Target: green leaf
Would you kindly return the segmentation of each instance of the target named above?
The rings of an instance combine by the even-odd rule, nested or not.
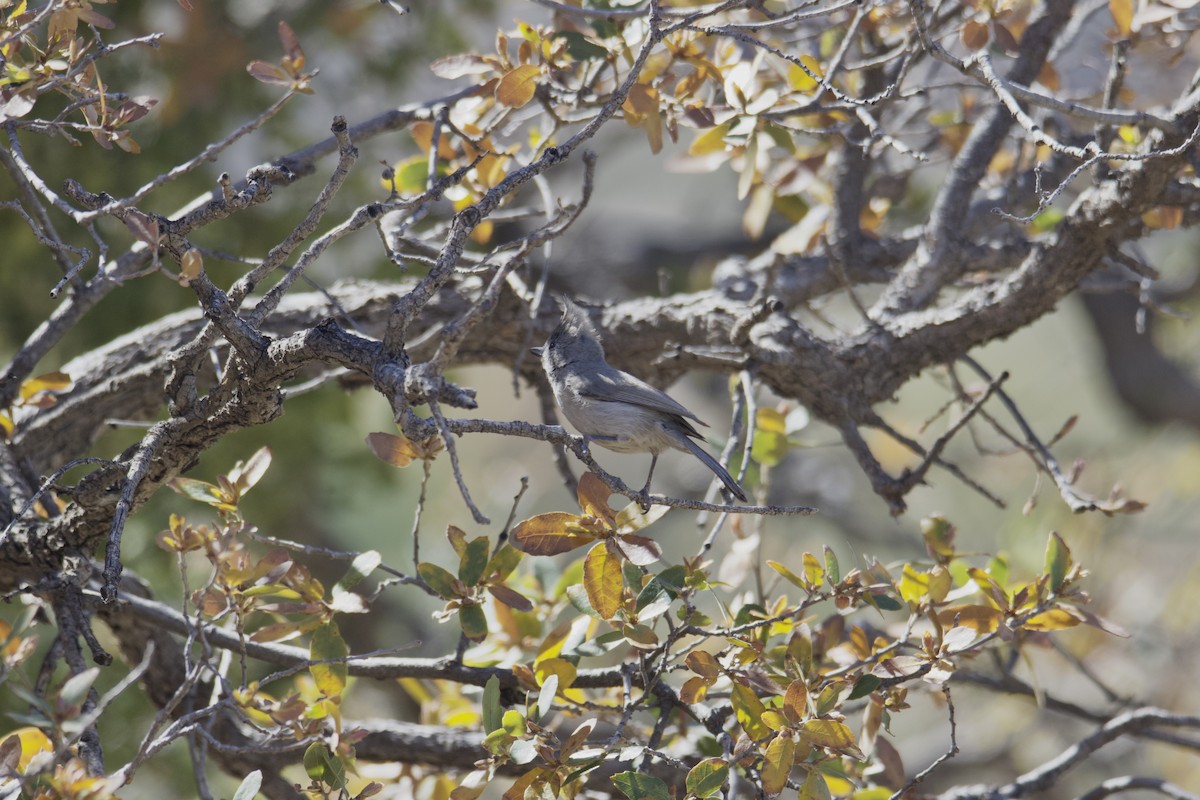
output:
[[[848,701],[855,700],[870,694],[883,682],[878,676],[868,673],[861,676],[855,683],[853,689],[847,698]]]
[[[752,739],[762,739],[771,734],[771,730],[761,720],[766,708],[751,688],[743,684],[735,682],[732,687],[731,698],[731,703],[735,711],[737,721]]]
[[[488,629],[486,616],[482,606],[473,603],[462,606],[459,610],[459,620],[464,636],[473,641],[479,641],[487,637]]]
[[[1049,579],[1050,588],[1056,591],[1061,587],[1070,569],[1071,563],[1071,556],[1069,548],[1057,532],[1051,532],[1047,545],[1045,556],[1045,565],[1044,570]]]
[[[461,557],[458,575],[460,580],[468,587],[472,587],[478,584],[483,575],[489,559],[490,542],[487,536],[481,536],[474,539],[467,544],[464,552]]]
[[[578,61],[585,61],[605,58],[609,52],[603,47],[590,41],[584,34],[574,31],[561,31],[554,34],[553,38],[566,40],[567,44],[567,53],[574,59]]]
[[[840,568],[835,554],[829,546],[825,544],[824,549],[825,571],[827,580],[831,587],[836,586],[840,581]]]
[[[502,729],[503,710],[500,703],[500,684],[497,676],[493,675],[488,680],[484,688],[482,707],[482,713],[484,729],[487,734]]]
[[[659,778],[641,773],[629,771],[612,776],[612,781],[628,800],[673,800],[666,784]]]
[[[770,408],[759,408],[757,412],[751,458],[763,466],[774,466],[781,462],[790,447],[786,430],[786,418],[780,412]],[[753,172],[753,167],[747,167],[748,171]]]
[[[695,765],[689,772],[686,779],[686,787],[688,794],[702,799],[712,796],[721,790],[728,778],[729,768],[724,759],[718,758],[708,758]]]
[[[347,674],[347,665],[345,661],[349,654],[348,648],[341,636],[336,624],[330,621],[314,630],[310,644],[310,657],[313,661],[334,660],[329,663],[310,665],[309,671],[320,691],[327,697],[340,697],[346,686]]]
[[[492,577],[498,580],[504,580],[513,572],[523,557],[523,553],[510,544],[505,543],[492,555],[484,571],[484,577]]]
[[[315,781],[320,781],[337,789],[345,788],[345,767],[333,754],[323,742],[314,742],[305,752],[303,759],[305,770],[309,777]]]
[[[257,795],[262,783],[262,774],[260,770],[254,770],[245,777],[233,795],[231,800],[252,800]]]
[[[421,562],[417,567],[418,574],[434,592],[443,598],[447,599],[459,596],[455,589],[455,577],[441,566],[427,562]]]

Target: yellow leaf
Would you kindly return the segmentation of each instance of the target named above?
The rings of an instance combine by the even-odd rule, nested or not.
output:
[[[587,554],[584,564],[584,587],[593,608],[603,619],[612,619],[621,605],[623,585],[620,559],[610,551],[605,542],[598,542]]]
[[[992,606],[978,605],[963,605],[943,609],[937,613],[938,624],[947,629],[956,626],[969,627],[981,634],[991,633],[996,630],[1003,616],[1002,612]]]
[[[795,744],[790,735],[777,735],[767,747],[761,772],[762,788],[769,797],[779,794],[785,787],[793,765]]]
[[[33,727],[23,727],[12,732],[5,740],[6,741],[13,736],[18,738],[21,746],[19,759],[17,763],[17,772],[22,773],[27,769],[31,760],[40,752],[53,752],[54,747],[51,741],[40,729]]]
[[[1109,0],[1109,8],[1117,28],[1119,35],[1123,38],[1128,37],[1132,32],[1132,26],[1134,14],[1134,0]]]
[[[14,426],[12,419],[7,413],[0,411],[0,437],[7,441],[11,436]]]
[[[203,270],[203,259],[200,251],[194,248],[189,248],[182,256],[180,262],[181,266],[180,271],[180,282],[186,285],[199,276]]]
[[[533,99],[537,86],[537,79],[540,75],[540,68],[531,64],[522,64],[509,71],[500,80],[495,91],[497,101],[506,106],[517,108],[524,106]]]
[[[556,675],[558,679],[558,691],[561,692],[573,685],[576,678],[577,672],[575,665],[564,659],[555,657],[542,660],[535,664],[534,670],[538,685],[544,685],[547,678],[551,675]]]
[[[801,55],[799,59],[803,67],[794,63],[790,63],[788,69],[788,82],[793,90],[806,93],[813,91],[819,84],[824,74],[819,62],[813,55]]]
[[[1035,616],[1026,621],[1023,626],[1025,630],[1040,631],[1054,631],[1074,627],[1082,621],[1075,615],[1064,609],[1052,609]]]
[[[848,726],[839,721],[823,719],[817,719],[804,722],[800,726],[806,745],[822,747],[838,753],[860,759],[864,758],[858,748],[853,734]]]
[[[331,698],[340,697],[345,687],[347,678],[347,665],[345,660],[350,653],[335,623],[329,622],[314,630],[310,646],[310,658],[314,661],[330,661],[330,663],[314,663],[308,669],[322,695]]]
[[[730,699],[736,715],[737,721],[749,736],[754,739],[762,739],[771,734],[770,728],[763,722],[763,716],[766,710],[762,702],[750,687],[740,683],[734,682]]]
[[[71,377],[62,371],[53,371],[25,380],[20,386],[19,392],[21,401],[27,401],[41,392],[61,392],[71,385]]]
[[[701,156],[727,149],[724,138],[730,129],[730,124],[726,123],[711,128],[699,135],[692,143],[687,154],[694,156]]]

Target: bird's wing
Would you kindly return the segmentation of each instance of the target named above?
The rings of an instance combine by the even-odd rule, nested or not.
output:
[[[579,376],[579,391],[582,396],[604,401],[627,403],[693,420],[701,425],[707,425],[684,406],[660,390],[629,374],[607,365],[588,376]]]

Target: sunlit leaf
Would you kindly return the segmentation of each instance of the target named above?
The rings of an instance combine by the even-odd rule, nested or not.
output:
[[[1056,591],[1060,588],[1071,567],[1071,556],[1069,548],[1057,532],[1051,532],[1047,542],[1044,570],[1049,579],[1050,588]]]
[[[309,672],[321,693],[329,698],[340,697],[345,688],[347,677],[347,665],[345,661],[349,654],[349,650],[335,623],[329,622],[314,630],[310,645],[310,658],[315,661],[334,660],[330,663],[312,664],[309,668]]]
[[[43,392],[56,393],[61,392],[70,387],[72,380],[67,373],[59,371],[52,371],[24,380],[19,386],[19,397],[22,402],[29,402],[39,394]]]
[[[450,598],[458,595],[455,587],[455,578],[450,572],[435,564],[427,562],[421,562],[417,567],[418,574],[435,593],[444,598]]]
[[[564,553],[594,541],[595,537],[568,529],[578,527],[580,516],[564,512],[550,512],[527,519],[517,525],[512,532],[510,540],[515,547],[528,554],[549,556]]]
[[[848,726],[839,721],[823,719],[813,719],[802,723],[799,727],[806,745],[822,747],[837,753],[847,755],[861,760],[863,756],[857,746],[854,735]]]
[[[608,499],[612,491],[597,475],[591,472],[587,472],[579,480],[577,491],[577,499],[583,514],[593,516],[603,520],[611,527],[615,527],[615,513],[608,504]]]
[[[387,463],[399,468],[406,467],[414,460],[421,458],[421,453],[412,442],[405,437],[383,432],[373,432],[367,436],[366,441],[369,447],[376,456]]]
[[[721,791],[728,778],[729,768],[724,759],[718,758],[709,758],[701,761],[689,770],[686,780],[686,788],[689,795],[701,799],[710,797]]]
[[[766,709],[762,702],[750,687],[736,681],[732,687],[730,699],[738,722],[746,733],[753,739],[763,739],[772,732],[761,719]]]
[[[1065,609],[1057,608],[1039,614],[1025,621],[1022,627],[1028,630],[1045,632],[1066,629],[1079,625],[1082,620],[1075,614]]]
[[[511,70],[503,76],[496,87],[495,94],[497,101],[503,105],[515,108],[522,107],[532,100],[536,91],[538,78],[541,71],[539,67],[531,64],[522,64]]]
[[[782,791],[791,772],[794,758],[795,743],[790,735],[777,734],[767,746],[761,771],[761,781],[764,792],[769,796],[777,795]]]
[[[584,561],[584,587],[592,607],[603,619],[611,619],[620,607],[623,590],[623,584],[620,558],[613,554],[604,542],[599,542],[590,549]]]

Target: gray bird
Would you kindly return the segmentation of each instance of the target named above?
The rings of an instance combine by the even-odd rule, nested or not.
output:
[[[722,465],[695,442],[701,435],[689,420],[705,426],[692,412],[660,390],[631,375],[608,364],[596,330],[585,313],[569,299],[563,298],[565,308],[562,320],[552,333],[544,346],[533,348],[533,353],[540,357],[559,407],[566,418],[587,440],[618,453],[651,453],[652,461],[642,495],[648,499],[651,478],[659,454],[669,448],[689,452],[699,459],[719,478],[730,493],[744,502],[748,499],[744,491]]]

